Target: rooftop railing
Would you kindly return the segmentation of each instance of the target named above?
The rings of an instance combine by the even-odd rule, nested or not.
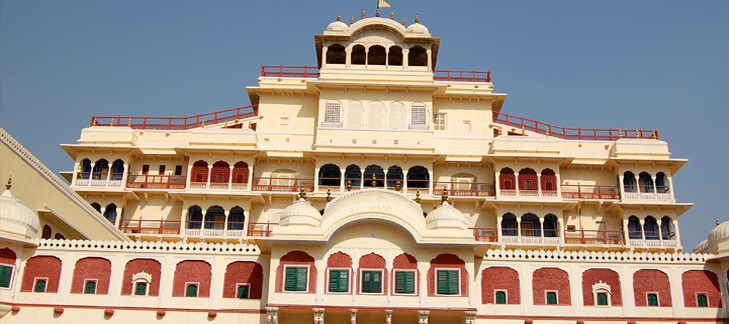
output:
[[[173,130],[183,130],[201,127],[206,125],[217,124],[249,118],[257,116],[257,104],[252,106],[240,107],[209,113],[180,117],[151,117],[145,116],[141,117],[135,116],[92,116],[91,122],[90,126],[125,126],[134,129]]]
[[[261,77],[280,77],[303,78],[319,78],[319,68],[315,66],[314,67],[304,66],[285,66],[281,65],[277,66],[269,66],[261,65]]]
[[[449,70],[434,70],[434,77],[433,77],[435,81],[444,81],[467,82],[491,82],[491,75],[490,71],[475,71],[477,70],[469,71],[465,71],[453,70],[447,69]]]
[[[493,112],[494,122],[500,124],[558,138],[570,140],[585,140],[608,141],[614,141],[622,138],[645,139],[659,139],[658,130],[628,129],[601,129],[573,128],[556,126],[525,118],[510,115],[499,112]]]

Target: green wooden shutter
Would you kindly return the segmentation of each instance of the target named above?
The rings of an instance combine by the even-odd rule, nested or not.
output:
[[[348,292],[349,283],[348,282],[348,276],[349,272],[345,270],[330,270],[329,277],[329,292]]]
[[[376,272],[373,272],[372,288],[372,292],[377,293],[381,293],[382,289],[381,279],[382,273],[378,271],[374,271]]]
[[[294,291],[296,287],[296,280],[297,278],[296,273],[297,268],[291,267],[287,267],[286,270],[285,282],[285,286],[284,290],[289,291]]]
[[[12,267],[4,266],[0,266],[0,287],[9,288],[12,275],[13,269]]]
[[[395,292],[398,293],[405,293],[405,276],[406,272],[396,272],[395,275]]]
[[[459,294],[459,282],[458,271],[442,270],[437,272],[437,290],[438,294],[445,294],[443,295],[452,294]]]
[[[46,282],[46,280],[37,280],[36,283],[35,287],[34,292],[45,292]]]
[[[607,293],[598,293],[597,295],[597,299],[598,305],[603,306],[608,305]]]
[[[248,290],[248,286],[244,285],[242,285],[238,287],[237,298],[249,298]]]
[[[414,287],[415,283],[415,273],[413,272],[405,272],[405,289],[404,293],[414,293],[415,291]]]
[[[547,304],[550,305],[555,305],[558,303],[557,300],[557,294],[554,292],[548,292],[547,295]]]
[[[459,292],[459,282],[458,271],[448,271],[448,293],[451,294],[458,294]]]
[[[396,286],[396,293],[414,293],[414,272],[407,272],[401,271],[403,272],[396,272],[395,284]]]
[[[381,280],[382,276],[382,271],[363,271],[362,280],[362,293],[382,293],[382,284]]]
[[[84,293],[87,294],[95,294],[96,292],[96,282],[92,281],[87,281],[85,285]]]
[[[187,286],[186,293],[186,297],[197,297],[197,286],[193,284],[191,284]]]
[[[500,291],[496,293],[496,304],[506,304],[506,293],[502,291]]]
[[[648,294],[647,298],[648,300],[648,306],[658,306],[658,298],[656,294]]]
[[[697,303],[699,307],[708,307],[708,301],[707,296],[702,294],[697,296]]]
[[[440,294],[448,294],[448,289],[447,285],[448,279],[448,275],[447,271],[437,271],[437,293]]]
[[[371,292],[371,272],[369,271],[365,271],[363,272],[362,273],[362,280],[361,289],[363,293],[367,293]]]
[[[296,268],[296,273],[297,271],[296,278],[296,291],[306,291],[307,285],[307,268]]]
[[[147,284],[143,282],[140,282],[136,284],[135,293],[135,295],[146,295]]]

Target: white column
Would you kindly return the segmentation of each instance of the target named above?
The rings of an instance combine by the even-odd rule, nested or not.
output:
[[[325,309],[321,308],[314,308],[313,311],[314,320],[314,324],[324,324],[324,315]]]
[[[356,318],[357,316],[357,309],[350,309],[350,323],[352,324],[356,324],[357,320]]]
[[[318,192],[319,190],[319,179],[320,167],[316,166],[318,167],[315,167],[315,171],[314,176],[315,176],[314,183],[314,192]]]
[[[521,216],[516,216],[517,224],[517,236],[518,242],[521,242],[521,235],[522,237],[521,228]]]
[[[229,165],[230,170],[229,175],[228,185],[228,189],[232,189],[232,185],[233,171],[234,167],[233,165]]]
[[[645,229],[644,231],[645,218],[641,218],[639,222],[640,224],[643,243],[645,243]]]
[[[224,210],[224,224],[223,233],[224,237],[227,236],[228,224],[230,212],[229,210]]]
[[[277,324],[278,316],[278,308],[276,307],[266,307],[267,319],[267,323],[270,324]]]
[[[211,173],[212,165],[208,165],[208,172],[207,176],[206,189],[209,189],[210,187],[211,177]]]
[[[408,193],[407,178],[408,170],[403,170],[403,193],[407,194]]]
[[[541,238],[541,242],[544,243],[544,216],[540,216],[539,218],[540,224],[540,230]]]
[[[322,58],[321,67],[324,68],[326,67],[327,60],[327,56],[328,48],[327,46],[322,46]]]
[[[429,190],[429,194],[433,195],[433,172],[432,170],[428,170],[429,180],[428,179]]]
[[[520,183],[519,178],[519,173],[517,172],[515,172],[515,180],[514,178],[515,184],[515,188],[516,196],[519,196],[519,191],[520,187],[519,184]]]
[[[538,194],[540,198],[542,196],[542,192],[541,175],[541,171],[536,175],[538,176],[537,181],[538,179],[538,185],[537,183],[538,189]]]
[[[408,69],[409,63],[409,49],[404,48],[402,49],[403,63],[403,67],[406,71]]]
[[[345,177],[346,169],[344,169],[340,168],[340,192],[344,193],[345,189],[346,182]]]
[[[428,311],[420,310],[422,311],[418,311],[418,324],[428,324],[429,311]]]
[[[248,190],[252,190],[253,172],[253,166],[250,164],[248,164],[248,182],[247,184]]]

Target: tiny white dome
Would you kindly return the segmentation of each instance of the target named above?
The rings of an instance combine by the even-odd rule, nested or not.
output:
[[[720,250],[724,250],[723,243],[729,241],[729,220],[718,225],[709,233],[707,241],[706,253],[716,253]]]
[[[406,32],[408,34],[416,34],[428,36],[430,35],[428,28],[418,23],[415,23],[407,27]]]
[[[444,201],[444,202],[426,216],[426,228],[430,229],[441,228],[446,228],[467,229],[467,225],[465,217],[462,213],[453,206]]]
[[[702,241],[693,249],[692,253],[705,253],[708,247],[708,239],[706,239]]]
[[[326,34],[331,33],[349,33],[349,26],[348,26],[344,23],[340,21],[336,21],[328,25],[325,31]]]
[[[5,237],[17,239],[23,241],[27,241],[38,238],[38,231],[40,226],[40,222],[37,213],[21,203],[18,199],[14,198],[9,190],[5,190],[0,196],[0,233]]]
[[[280,217],[279,225],[283,226],[294,225],[319,226],[322,218],[320,212],[313,207],[307,200],[300,198],[284,209]]]

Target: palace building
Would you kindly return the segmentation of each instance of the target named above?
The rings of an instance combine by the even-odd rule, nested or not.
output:
[[[729,223],[720,224],[691,254],[682,246],[678,218],[692,206],[674,195],[673,176],[688,160],[673,157],[657,130],[573,128],[557,126],[501,112],[507,95],[495,91],[489,71],[436,69],[440,40],[416,19],[412,25],[379,16],[346,23],[338,20],[314,37],[318,66],[262,66],[257,86],[247,87],[251,106],[181,117],[93,116],[76,143],[60,145],[74,159],[73,171],[55,175],[4,131],[0,131],[0,179],[11,179],[0,200],[0,315],[3,323],[139,322],[286,323],[727,323]]]

